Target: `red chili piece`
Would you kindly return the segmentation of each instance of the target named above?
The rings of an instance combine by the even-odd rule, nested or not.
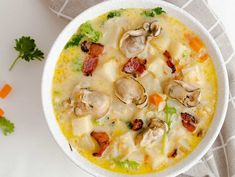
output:
[[[145,66],[147,62],[145,59],[140,59],[136,57],[132,58],[131,57],[123,67],[122,71],[126,73],[131,74],[135,77],[139,76],[146,70],[146,66]]]
[[[195,123],[196,125],[197,121],[195,117],[187,113],[181,113],[182,123],[183,125],[188,131],[193,132],[194,132],[196,128]]]
[[[103,45],[99,43],[91,43],[90,47],[89,48],[89,52],[88,53],[90,56],[97,57],[102,54],[104,49],[104,45]]]
[[[93,156],[97,156],[98,157],[102,156],[102,155],[105,150],[109,145],[110,143],[108,134],[105,132],[97,132],[93,131],[91,134],[92,137],[96,140],[100,147],[98,151],[94,153],[93,152]]]
[[[163,53],[164,55],[167,59],[166,64],[167,62],[168,68],[169,66],[172,70],[172,73],[175,73],[176,69],[175,66],[172,61],[172,58],[169,52],[167,50]]]
[[[82,70],[84,74],[84,75],[89,76],[91,76],[93,72],[97,66],[98,62],[98,57],[87,56],[84,61],[83,64]]]
[[[195,124],[194,126],[191,122],[187,122],[183,120],[182,121],[183,126],[189,131],[192,132],[194,132],[196,128]]]
[[[197,122],[196,118],[192,115],[188,113],[181,113],[181,117],[183,120],[188,122],[189,121],[190,121],[196,124]]]
[[[132,123],[132,128],[131,129],[135,131],[136,131],[140,130],[143,126],[143,121],[140,119],[135,119]]]

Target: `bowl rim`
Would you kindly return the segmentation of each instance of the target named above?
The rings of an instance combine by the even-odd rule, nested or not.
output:
[[[51,113],[53,109],[51,97],[51,92],[49,94],[48,91],[51,91],[52,80],[51,79],[49,84],[48,75],[48,71],[53,71],[52,77],[54,74],[54,67],[51,69],[53,57],[57,62],[59,57],[55,57],[54,52],[59,49],[59,53],[61,53],[65,43],[60,41],[67,41],[75,31],[74,26],[78,28],[80,24],[87,21],[80,18],[94,11],[99,11],[98,9],[101,7],[108,6],[112,4],[122,3],[126,3],[128,2],[133,4],[133,6],[129,5],[129,8],[135,8],[136,4],[141,3],[143,6],[143,3],[150,4],[156,4],[156,6],[164,6],[173,10],[180,14],[186,18],[190,21],[195,24],[196,27],[200,29],[203,35],[207,35],[208,42],[211,46],[215,52],[216,57],[211,57],[213,60],[217,57],[217,62],[222,65],[219,68],[222,75],[222,79],[223,83],[222,87],[222,91],[224,91],[223,97],[220,97],[223,103],[220,114],[220,118],[216,126],[214,126],[215,130],[211,130],[211,127],[214,121],[215,115],[214,116],[212,122],[208,131],[206,135],[192,152],[186,157],[181,161],[191,158],[187,163],[178,162],[177,164],[170,167],[160,172],[155,172],[146,174],[136,175],[137,176],[149,177],[155,174],[161,174],[161,172],[165,176],[175,176],[179,174],[184,172],[194,165],[209,149],[212,145],[219,133],[222,127],[225,117],[227,111],[229,94],[229,88],[228,81],[227,72],[223,58],[221,53],[216,43],[209,32],[205,28],[202,24],[186,11],[170,3],[164,1],[148,0],[108,0],[91,7],[84,11],[76,17],[64,28],[55,41],[52,46],[46,60],[42,76],[41,93],[42,104],[45,117],[46,121],[54,140],[59,146],[62,151],[66,154],[69,159],[81,169],[93,176],[104,176],[104,174],[107,174],[115,176],[134,176],[132,175],[118,173],[104,169],[92,163],[91,166],[88,167],[81,163],[79,164],[63,146],[61,142],[61,135],[64,136],[59,127],[58,122],[55,128],[52,122],[57,121],[53,111],[53,117],[50,117]],[[200,151],[195,155],[195,151],[202,143],[208,135],[209,131],[211,132],[209,137],[211,138],[207,140],[207,145],[203,145],[204,149]],[[96,12],[93,18],[105,12],[105,10],[100,10],[103,12]],[[176,169],[169,171],[169,170],[176,166],[181,168],[180,169]],[[107,9],[106,12],[119,8],[113,8]],[[218,101],[216,111],[217,112],[218,107],[219,99]],[[60,135],[56,135],[59,129]],[[169,173],[164,174],[164,172],[168,170]],[[84,158],[87,162],[89,160]],[[217,80],[218,78],[218,72],[217,74]],[[54,121],[51,119],[55,119]],[[194,152],[194,156],[192,155]]]

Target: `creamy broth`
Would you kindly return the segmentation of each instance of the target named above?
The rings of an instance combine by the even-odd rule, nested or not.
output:
[[[58,123],[69,144],[87,159],[99,166],[112,171],[130,174],[141,174],[160,171],[177,163],[191,153],[204,137],[210,125],[216,108],[217,96],[217,83],[216,74],[213,62],[204,44],[194,32],[178,20],[170,16],[160,8],[153,9],[122,9],[106,13],[81,25],[62,51],[57,63],[54,74],[52,95],[54,110]]]

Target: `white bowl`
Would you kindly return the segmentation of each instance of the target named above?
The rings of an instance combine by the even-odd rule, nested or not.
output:
[[[108,11],[121,8],[151,8],[161,6],[170,15],[175,17],[180,20],[200,36],[200,37],[205,43],[214,62],[218,79],[218,98],[217,109],[210,127],[205,137],[192,153],[175,165],[162,171],[157,173],[157,177],[175,176],[185,171],[197,163],[202,156],[207,152],[218,135],[224,121],[227,109],[228,101],[228,83],[227,74],[222,56],[214,40],[204,27],[193,17],[183,10],[173,5],[163,1],[151,0],[109,0],[92,7],[88,9],[79,15],[72,21],[65,28],[60,34],[53,45],[49,53],[44,69],[42,81],[42,100],[45,116],[50,130],[56,141],[61,148],[75,164],[85,171],[94,176],[105,177],[117,177],[132,176],[113,172],[104,169],[90,162],[83,157],[76,151],[71,151],[67,141],[60,129],[53,110],[52,101],[52,82],[55,66],[61,52],[65,44],[76,31],[79,26],[84,22]],[[149,173],[151,174],[138,175],[136,176],[147,177],[151,177],[156,175],[156,173]]]

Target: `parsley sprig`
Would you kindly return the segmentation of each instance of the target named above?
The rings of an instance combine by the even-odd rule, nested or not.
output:
[[[40,60],[44,59],[44,53],[36,47],[35,40],[28,36],[28,37],[23,36],[20,38],[15,40],[16,43],[15,50],[19,52],[18,56],[11,65],[9,69],[11,71],[19,59],[22,59],[28,62],[32,60],[37,60],[42,61]]]
[[[154,17],[158,15],[161,15],[162,13],[166,13],[163,9],[162,7],[158,7],[148,10],[147,10],[142,13],[147,17]]]
[[[116,17],[120,17],[121,15],[121,11],[115,10],[114,11],[110,11],[107,16],[107,19],[110,19]]]
[[[114,163],[118,166],[124,169],[135,170],[139,167],[139,163],[138,163],[135,161],[130,160],[126,159],[127,160],[122,161],[118,158],[114,158],[116,159],[113,159]]]
[[[166,103],[165,109],[166,117],[166,122],[168,126],[168,130],[169,132],[171,127],[172,121],[172,119],[171,118],[173,114],[177,114],[175,113],[177,112],[175,107],[171,107]]]
[[[9,134],[14,132],[14,124],[4,117],[0,117],[0,129],[2,129],[2,131],[5,136]]]

